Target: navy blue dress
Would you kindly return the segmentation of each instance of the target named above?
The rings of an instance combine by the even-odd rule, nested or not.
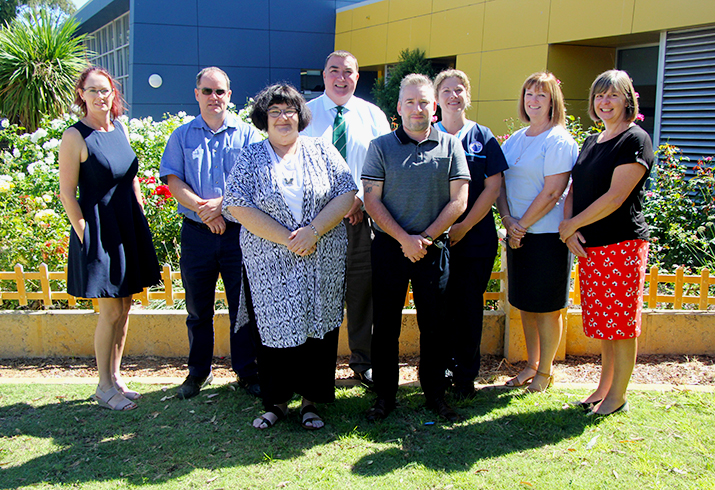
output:
[[[157,284],[161,281],[158,263],[149,227],[133,188],[133,180],[138,170],[138,160],[127,139],[123,126],[115,119],[113,131],[107,132],[96,131],[81,122],[72,125],[84,138],[88,151],[88,159],[80,164],[79,181],[79,202],[86,224],[82,244],[73,228],[70,232],[67,290],[73,296],[88,298],[121,298],[140,292],[146,287]]]

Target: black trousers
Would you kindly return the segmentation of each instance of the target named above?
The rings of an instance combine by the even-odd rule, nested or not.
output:
[[[419,377],[428,402],[444,396],[445,384],[444,373],[449,355],[445,344],[453,338],[453,331],[445,317],[445,295],[449,273],[449,252],[447,248],[429,247],[427,255],[414,264],[403,255],[399,242],[384,233],[377,232],[372,247],[374,323],[372,342],[372,356],[373,378],[377,395],[390,401],[395,399],[399,381],[399,339],[402,322],[402,311],[409,281],[411,280],[420,334],[420,352]]]
[[[479,372],[481,357],[480,353],[483,324],[483,294],[488,285],[495,257],[486,258],[480,257],[466,257],[452,250],[450,258],[450,274],[447,290],[448,318],[451,325],[455,328],[456,334],[449,344],[452,349],[450,368],[454,375],[454,385],[459,386],[472,385]]]
[[[335,328],[321,339],[310,338],[301,346],[286,348],[272,348],[260,344],[258,351],[259,374],[264,407],[268,409],[275,405],[288,402],[296,393],[313,402],[326,403],[334,401],[335,397],[335,369],[336,365],[339,328]]]

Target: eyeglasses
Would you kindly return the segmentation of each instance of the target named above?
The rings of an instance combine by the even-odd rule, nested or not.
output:
[[[208,96],[212,95],[215,92],[218,97],[222,97],[225,93],[226,94],[227,90],[223,89],[222,89],[201,88],[200,90],[203,95]]]
[[[280,117],[283,113],[287,118],[291,118],[299,112],[294,108],[289,108],[284,110],[278,109],[271,109],[266,112],[272,118],[276,119]]]
[[[83,91],[93,97],[100,95],[104,97],[108,96],[109,94],[113,92],[113,89],[104,89],[86,88],[88,89],[83,89]]]

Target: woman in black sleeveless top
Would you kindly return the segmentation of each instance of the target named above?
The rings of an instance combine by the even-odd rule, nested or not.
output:
[[[77,82],[75,103],[85,114],[83,118],[64,132],[59,154],[60,197],[71,223],[67,291],[73,296],[99,299],[99,317],[94,340],[99,382],[94,398],[100,406],[116,410],[136,409],[134,401],[140,397],[139,393],[129,390],[121,378],[119,368],[126,338],[132,295],[160,282],[159,266],[153,246],[149,227],[143,212],[142,198],[137,177],[138,161],[129,143],[127,129],[115,118],[124,112],[122,97],[109,73],[100,68],[93,67],[84,71]]]

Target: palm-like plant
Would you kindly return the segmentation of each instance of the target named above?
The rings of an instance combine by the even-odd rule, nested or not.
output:
[[[47,10],[39,11],[33,10],[23,18],[16,18],[8,25],[0,29],[0,114],[30,131],[37,129],[44,116],[56,117],[67,111],[73,100],[74,84],[79,74],[87,65],[85,48],[81,44],[84,36],[73,37],[79,23],[73,18],[62,21],[53,17]]]

